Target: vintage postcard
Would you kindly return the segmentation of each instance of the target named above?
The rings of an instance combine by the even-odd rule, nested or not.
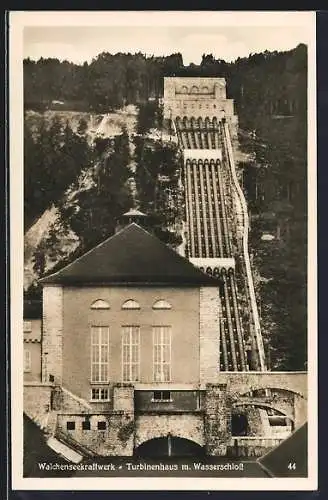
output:
[[[127,12],[13,11],[9,14],[11,341],[12,489],[29,490],[311,490],[317,489],[317,416],[316,111],[315,12]]]

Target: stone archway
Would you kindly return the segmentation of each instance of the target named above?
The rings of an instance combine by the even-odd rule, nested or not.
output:
[[[307,395],[307,372],[254,372],[248,371],[250,372],[238,372],[226,374],[224,372],[220,372],[219,379],[219,383],[227,383],[229,386],[229,391],[241,395],[253,391],[264,389],[287,391],[294,393],[306,399]]]
[[[142,458],[163,457],[189,457],[205,456],[205,449],[197,443],[188,439],[175,436],[168,434],[167,436],[163,437],[152,438],[152,439],[145,441],[134,450],[134,456]]]
[[[234,403],[233,407],[237,409],[252,406],[256,408],[268,410],[272,410],[277,413],[288,418],[289,420],[294,421],[294,417],[293,406],[288,407],[288,405],[273,404],[262,402],[249,400],[248,402],[245,402],[241,400],[241,401]]]
[[[293,387],[278,387],[275,383],[262,388],[254,386],[252,388],[252,395],[250,395],[249,389],[243,388],[243,390],[239,392],[238,396],[235,400],[235,403],[248,404],[256,406],[275,410],[285,415],[293,422],[296,429],[302,425],[307,421],[307,399],[303,390],[303,394],[300,390],[293,390]],[[270,394],[268,397],[264,396],[260,397],[253,394],[262,389],[267,389]]]
[[[134,446],[137,448],[143,443],[152,439],[161,438],[167,438],[168,434],[177,438],[186,439],[198,444],[201,448],[205,444],[204,435],[204,423],[203,416],[199,414],[184,414],[180,415],[160,414],[155,415],[153,414],[145,414],[137,416],[136,421],[136,425]]]
[[[231,412],[231,432],[233,436],[265,436],[269,437],[278,436],[277,432],[285,436],[295,429],[295,419],[292,409],[286,412],[284,408],[280,408],[278,409],[271,405],[259,402],[250,402],[235,402],[232,407]]]

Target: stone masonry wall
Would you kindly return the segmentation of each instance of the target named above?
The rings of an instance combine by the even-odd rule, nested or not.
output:
[[[306,422],[308,418],[307,411],[307,400],[298,396],[297,394],[294,394],[294,423],[295,429],[299,428],[301,426]]]
[[[107,414],[90,414],[86,415],[62,414],[58,414],[57,421],[57,429],[56,433],[57,437],[65,438],[73,445],[74,441],[98,455],[105,456],[133,456],[134,430],[135,423],[132,415],[124,412],[111,412]],[[90,429],[84,430],[81,423],[89,421],[90,425]],[[75,429],[67,429],[67,422],[74,423]],[[99,423],[106,428],[98,428]]]
[[[255,437],[250,438],[248,437],[234,437],[232,439],[227,447],[227,457],[235,458],[236,457],[260,457],[267,453],[272,449],[278,446],[285,438],[277,438]]]
[[[222,456],[226,455],[227,449],[227,444],[231,437],[231,415],[230,400],[227,394],[227,386],[224,384],[216,385],[208,384],[205,399],[205,420],[204,429],[206,445],[206,454],[212,456]]]
[[[247,420],[247,436],[267,436],[271,435],[270,426],[266,410],[262,409],[258,407],[246,406],[232,406],[232,415],[244,415]]]
[[[63,343],[63,289],[59,286],[48,286],[48,285],[43,288],[43,332],[42,355],[42,382],[48,382],[51,375],[53,377],[56,384],[61,385],[62,381]]]
[[[63,388],[56,386],[53,391],[52,405],[54,410],[63,412],[82,413],[87,413],[92,410],[92,406],[86,401],[80,398]]]
[[[166,437],[169,433],[173,436],[191,440],[203,447],[204,443],[204,425],[203,416],[199,414],[180,414],[182,415],[168,414],[147,414],[136,416],[135,448],[137,447],[147,440],[160,437]]]
[[[23,404],[23,409],[25,414],[32,419],[35,423],[41,427],[44,427],[46,419],[51,409],[51,396],[52,386],[51,384],[33,383],[24,383]]]
[[[121,384],[121,385],[114,386],[113,391],[113,409],[116,411],[122,411],[134,414],[134,389],[133,385],[125,385]]]
[[[306,399],[307,395],[307,372],[276,372],[272,371],[262,372],[250,372],[220,372],[218,378],[218,383],[229,383],[229,390],[233,393],[237,393],[241,395],[258,389],[265,388],[279,389],[296,393]]]
[[[114,410],[105,412],[95,410],[96,404],[91,404],[71,393],[65,389],[58,387],[54,388],[53,405],[58,412],[57,421],[56,436],[65,440],[68,445],[75,446],[80,446],[98,455],[105,456],[131,456],[133,453],[134,431],[134,389],[132,385],[127,385],[121,384],[113,387],[113,402]],[[90,424],[90,429],[83,429],[82,424],[87,420]],[[74,423],[74,429],[67,428],[67,422]],[[106,428],[98,428],[98,421]]]
[[[212,287],[204,287],[200,289],[200,374],[200,383],[216,382],[218,373],[219,362],[220,340],[220,300],[218,288]]]
[[[259,408],[253,407],[255,408],[248,407],[246,412],[248,423],[248,436],[259,436],[263,434],[262,430],[261,411]]]

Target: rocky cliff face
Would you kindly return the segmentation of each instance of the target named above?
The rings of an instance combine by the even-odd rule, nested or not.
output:
[[[83,112],[69,111],[55,111],[49,110],[43,113],[34,112],[30,110],[25,113],[25,121],[32,131],[36,130],[42,120],[44,120],[47,126],[51,126],[54,120],[59,120],[64,126],[67,122],[75,133],[83,119],[86,124],[86,128],[85,133],[88,137],[91,144],[96,137],[107,138],[113,137],[122,133],[125,128],[130,138],[130,144],[131,154],[133,154],[133,144],[131,139],[135,131],[137,119],[137,108],[131,105],[115,112],[104,114],[95,114]],[[55,226],[60,228],[60,216],[55,207],[49,207],[41,216],[28,230],[24,236],[24,289],[27,289],[37,277],[33,269],[33,255],[36,248],[43,240],[49,236],[49,231]],[[79,243],[77,236],[71,231],[66,234],[60,236],[61,242],[61,249],[66,255],[75,250]],[[87,189],[90,182],[90,177],[86,171],[79,181],[79,190]],[[77,192],[69,188],[65,195],[65,199],[73,199]],[[51,259],[46,258],[46,270],[50,269],[57,263]]]
[[[124,126],[129,134],[134,133],[137,117],[137,107],[130,105],[118,111],[105,114],[98,114],[85,112],[73,111],[48,110],[43,113],[36,112],[31,110],[26,111],[25,116],[25,120],[32,130],[36,128],[38,124],[41,120],[45,120],[47,124],[51,125],[55,118],[60,120],[64,126],[68,122],[73,131],[76,132],[80,122],[83,118],[87,124],[86,133],[90,138],[91,142],[97,136],[110,137],[121,134]]]

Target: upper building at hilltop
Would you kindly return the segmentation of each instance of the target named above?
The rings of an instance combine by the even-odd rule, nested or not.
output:
[[[166,77],[164,80],[164,118],[169,119],[173,119],[179,117],[212,118],[216,117],[220,119],[224,117],[228,118],[232,122],[236,122],[237,118],[234,114],[234,103],[233,99],[227,99],[225,78],[213,77]]]

